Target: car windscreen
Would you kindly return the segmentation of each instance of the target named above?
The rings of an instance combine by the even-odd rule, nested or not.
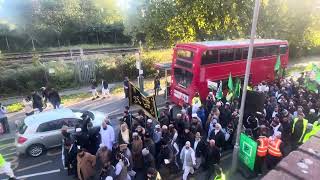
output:
[[[19,134],[22,134],[20,135],[24,134],[27,128],[27,126],[24,122],[18,127],[17,131],[18,129]]]

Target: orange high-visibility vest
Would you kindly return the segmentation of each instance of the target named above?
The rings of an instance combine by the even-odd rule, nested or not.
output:
[[[257,149],[257,156],[261,157],[265,157],[267,155],[269,140],[268,138],[264,136],[260,136],[258,140],[260,143]]]
[[[268,148],[268,152],[271,156],[278,157],[282,157],[282,154],[280,150],[280,144],[283,142],[279,139],[274,139],[276,140],[270,139],[269,141]]]

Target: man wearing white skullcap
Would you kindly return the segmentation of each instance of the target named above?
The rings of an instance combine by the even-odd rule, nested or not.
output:
[[[188,141],[187,141],[181,152],[180,157],[181,161],[183,165],[183,169],[184,171],[183,176],[183,180],[187,180],[189,173],[193,174],[194,172],[194,168],[193,168],[196,164],[195,152],[194,151],[191,147],[191,143]]]

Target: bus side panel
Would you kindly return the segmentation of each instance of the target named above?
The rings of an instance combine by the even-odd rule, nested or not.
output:
[[[274,68],[277,58],[278,57],[271,57],[273,58],[267,57],[269,58],[253,60],[252,63],[251,68],[252,76],[251,83],[253,83],[253,85],[256,85],[262,81],[266,81],[268,82],[273,81],[275,77]]]

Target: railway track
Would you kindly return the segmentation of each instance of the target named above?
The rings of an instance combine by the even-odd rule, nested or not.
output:
[[[19,53],[15,53],[5,54],[4,53],[1,59],[1,64],[6,65],[8,65],[14,63],[21,63],[25,64],[32,63],[32,59],[35,53],[36,54],[37,54],[42,62],[46,62],[57,58],[62,58],[65,60],[72,60],[71,56],[72,57],[76,57],[81,55],[81,54],[78,49],[77,51],[73,50],[71,54],[71,51],[47,51],[32,53],[34,52]],[[139,50],[138,48],[126,47],[120,47],[118,48],[107,48],[87,49],[83,49],[83,55],[93,55],[97,54],[116,53],[126,53],[135,52]]]

